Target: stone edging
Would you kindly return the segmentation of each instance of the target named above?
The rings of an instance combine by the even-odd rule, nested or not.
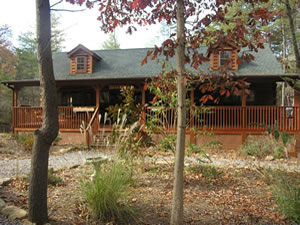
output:
[[[28,219],[28,215],[27,211],[24,210],[13,205],[7,205],[5,201],[4,200],[0,198],[0,209],[1,215],[2,215],[8,218],[8,220],[13,221],[17,220],[24,224],[25,225],[35,225],[35,223],[30,222]],[[12,179],[13,178],[3,178],[1,179],[0,180],[0,188],[5,185],[9,183]],[[44,225],[51,225],[48,223]]]

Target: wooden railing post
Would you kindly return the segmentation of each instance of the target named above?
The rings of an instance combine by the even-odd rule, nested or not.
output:
[[[18,98],[18,94],[19,90],[16,86],[13,90],[13,102],[12,117],[12,128],[11,128],[13,133],[16,134],[15,127],[16,129],[17,123],[17,112]]]
[[[299,158],[300,156],[300,130],[299,132],[300,124],[300,119],[299,121],[300,115],[299,111],[300,103],[300,94],[298,90],[294,90],[294,105],[297,109],[295,115],[294,115],[296,118],[296,125],[297,131],[295,136],[296,142],[295,150],[295,154],[294,156]]]

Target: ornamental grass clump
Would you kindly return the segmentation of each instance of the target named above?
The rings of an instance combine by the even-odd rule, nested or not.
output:
[[[95,218],[102,222],[112,222],[118,224],[127,224],[135,220],[135,212],[128,202],[129,193],[129,189],[133,182],[131,169],[122,163],[119,162],[112,165],[106,164],[102,165],[101,167],[95,168],[96,172],[94,177],[92,181],[83,182],[82,187],[83,199],[87,204],[90,211]]]
[[[259,138],[251,140],[247,140],[245,144],[239,149],[239,152],[245,155],[252,156],[253,156],[259,159],[263,159],[267,156],[271,156],[275,159],[283,158],[284,156],[284,150],[285,146],[279,142],[275,141],[273,137],[267,136],[263,137],[265,138]]]
[[[297,222],[295,223],[300,224],[300,183],[297,179],[286,176],[286,174],[282,172],[278,172],[274,177],[273,191],[273,195],[279,207],[280,211],[292,221]]]

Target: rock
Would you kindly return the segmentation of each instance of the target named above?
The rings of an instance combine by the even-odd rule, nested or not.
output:
[[[92,158],[88,158],[85,160],[86,164],[91,164],[95,167],[97,167],[101,165],[103,163],[107,162],[108,160],[108,158],[100,157],[90,157]]]
[[[0,210],[6,206],[6,204],[4,200],[0,198]]]
[[[58,151],[61,153],[65,153],[69,152],[73,150],[73,149],[72,145],[71,147],[63,148]]]
[[[0,178],[0,186],[3,186],[7,184],[11,179],[12,178]]]
[[[26,211],[15,206],[7,206],[3,208],[1,212],[2,212],[3,215],[8,217],[9,220],[23,219],[27,217],[27,213]]]
[[[25,225],[36,225],[36,223],[33,223],[27,219],[25,219],[21,222]]]
[[[274,159],[274,157],[270,155],[269,155],[265,157],[265,160],[268,161],[273,161]]]

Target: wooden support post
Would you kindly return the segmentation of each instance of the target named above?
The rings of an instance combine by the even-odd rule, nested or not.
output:
[[[146,91],[144,87],[142,90],[142,111],[141,120],[141,124],[143,127],[144,130],[146,123]]]
[[[12,124],[11,128],[13,133],[16,134],[15,127],[16,129],[17,121],[17,111],[16,107],[18,106],[18,94],[19,90],[16,86],[13,90],[13,102],[12,117]]]
[[[98,132],[99,126],[99,117],[100,101],[100,97],[101,91],[100,87],[96,87],[95,92],[96,90],[96,110],[98,107],[98,111],[96,117],[96,118],[93,124],[93,132],[94,134]]]
[[[245,93],[243,92],[241,97],[242,99],[241,98],[242,102],[242,128],[245,129],[247,125],[247,121],[246,110],[245,105],[246,107],[246,99],[247,97]],[[241,143],[242,144],[244,144],[247,137],[247,134],[243,131],[242,130]]]
[[[94,110],[98,110],[95,118],[92,124],[92,133],[93,135],[97,134],[99,127],[99,115],[100,99],[100,87],[96,87],[95,89],[96,99],[95,105],[96,109]]]
[[[194,88],[191,88],[190,93],[191,106],[189,110],[190,118],[190,143],[192,144],[196,144],[196,139],[195,132],[194,128],[195,130],[194,121],[194,112],[193,110],[195,109],[194,104]]]
[[[295,137],[296,142],[295,151],[293,152],[289,152],[289,156],[290,155],[294,157],[300,158],[300,130],[299,132],[300,126],[300,115],[299,111],[300,103],[300,95],[299,91],[295,90],[294,91],[294,106],[299,108],[293,113],[295,113],[294,118],[297,122],[296,126],[297,130],[297,134],[296,132]]]

